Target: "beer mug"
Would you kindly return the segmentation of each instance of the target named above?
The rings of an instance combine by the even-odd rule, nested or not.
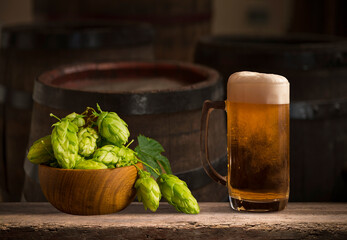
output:
[[[201,160],[206,173],[214,180],[227,186],[231,208],[238,211],[253,211],[262,212],[283,210],[287,204],[289,195],[289,83],[285,77],[279,75],[250,72],[236,72],[229,77],[227,85],[227,101],[205,101],[203,106],[201,124]],[[208,122],[210,114],[215,109],[224,109],[227,114],[227,132],[228,176],[222,176],[214,169],[209,159],[208,150]]]

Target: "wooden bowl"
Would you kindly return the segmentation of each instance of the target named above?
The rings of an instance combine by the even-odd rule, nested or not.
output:
[[[120,211],[125,208],[134,200],[136,193],[134,186],[137,176],[137,168],[133,166],[110,169],[91,170],[73,169],[62,169],[49,167],[44,165],[39,165],[39,176],[41,188],[46,198],[54,207],[63,212],[71,214],[82,215],[93,215],[114,213]],[[143,167],[141,163],[138,163],[137,166],[142,169]]]

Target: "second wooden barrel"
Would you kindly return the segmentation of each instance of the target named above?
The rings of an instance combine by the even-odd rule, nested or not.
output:
[[[347,162],[347,40],[330,36],[320,36],[310,35],[302,36],[262,37],[225,36],[210,36],[200,39],[199,43],[196,48],[195,57],[195,62],[215,68],[224,76],[224,87],[230,74],[234,72],[245,70],[279,74],[285,76],[290,82],[291,107],[290,138],[291,184],[290,201],[347,201],[347,181],[345,177]]]
[[[39,138],[49,134],[56,119],[49,117],[50,112],[61,118],[72,112],[83,112],[87,106],[95,108],[97,102],[104,111],[113,111],[119,114],[127,123],[131,134],[130,139],[135,139],[140,134],[153,138],[161,143],[170,162],[174,173],[186,181],[198,201],[218,201],[227,199],[227,189],[211,181],[201,166],[200,155],[200,125],[202,104],[206,99],[217,100],[222,100],[221,79],[219,73],[212,69],[198,65],[179,62],[164,62],[156,61],[149,62],[93,63],[67,66],[46,72],[39,77],[35,83],[33,98],[34,102],[29,145]],[[217,169],[226,172],[226,139],[225,114],[216,112],[209,130],[211,142],[210,155]],[[37,180],[37,167],[26,160],[27,173],[24,193],[27,201],[38,201],[43,200]],[[129,147],[136,147],[136,142]]]
[[[212,0],[186,0],[182,1],[172,0],[134,0],[130,1],[126,0],[98,0],[97,4],[91,0],[80,1],[62,0],[53,0],[49,1],[43,0],[33,0],[33,15],[35,20],[52,22],[64,20],[81,21],[105,20],[111,22],[117,20],[122,20],[140,22],[145,22],[151,24],[156,30],[155,46],[154,47],[156,59],[160,59],[184,61],[192,61],[193,57],[194,47],[200,36],[211,33],[212,11]]]
[[[43,72],[63,64],[91,61],[153,60],[153,46],[154,32],[151,25],[135,23],[84,23],[30,24],[6,26],[2,28],[1,51],[1,78],[4,82],[0,88],[0,95],[2,95],[1,88],[5,89],[5,97],[4,114],[0,116],[3,123],[0,127],[3,134],[0,138],[5,140],[1,145],[4,149],[1,153],[0,165],[1,175],[1,193],[4,201],[20,201],[24,177],[23,167],[22,167],[29,134],[32,103],[31,97],[35,78]]]

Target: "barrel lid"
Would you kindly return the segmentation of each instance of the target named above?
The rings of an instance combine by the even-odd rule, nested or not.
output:
[[[201,109],[204,101],[208,99],[213,100],[222,100],[223,96],[222,83],[220,74],[216,71],[210,68],[194,64],[179,62],[156,61],[154,62],[129,62],[95,63],[88,63],[65,66],[46,72],[39,76],[34,85],[34,89],[33,98],[36,103],[57,109],[64,109],[73,111],[84,110],[86,106],[95,106],[97,102],[102,106],[103,110],[114,111],[120,114],[129,115],[159,114]],[[161,87],[157,85],[162,81],[167,81],[174,84],[169,87]],[[137,85],[141,86],[143,83],[151,81],[148,87],[135,89]],[[127,84],[131,89],[123,88]],[[132,80],[133,85],[129,85]]]
[[[61,22],[57,23],[37,23],[12,25],[4,26],[1,31],[2,31],[1,47],[7,49],[11,48],[18,49],[78,49],[101,48],[110,48],[137,45],[152,43],[154,38],[154,30],[152,26],[144,23],[124,22],[118,22],[110,23],[102,22],[82,23]]]

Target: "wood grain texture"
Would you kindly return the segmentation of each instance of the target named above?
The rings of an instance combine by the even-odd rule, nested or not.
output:
[[[137,170],[134,166],[110,169],[92,170],[70,169],[61,169],[40,165],[39,168],[39,176],[42,191],[49,202],[60,211],[67,213],[79,215],[93,215],[113,213],[124,209],[134,200],[136,193],[134,186],[137,176]],[[138,162],[137,166],[142,169],[142,164]]]
[[[290,203],[284,211],[268,213],[242,213],[231,210],[228,203],[200,203],[201,212],[197,215],[190,215],[179,213],[170,205],[166,203],[161,203],[156,213],[145,211],[142,204],[134,202],[123,211],[113,214],[94,216],[78,216],[65,214],[55,209],[48,203],[0,203],[0,239],[7,239],[130,239],[216,239],[220,240],[227,239],[347,239],[347,203]]]

